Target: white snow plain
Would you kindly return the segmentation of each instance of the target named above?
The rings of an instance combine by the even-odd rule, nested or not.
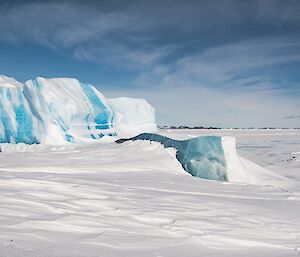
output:
[[[184,139],[202,135],[236,136],[237,140],[237,151],[242,156],[285,178],[283,184],[263,181],[262,185],[252,185],[245,183],[231,183],[205,180],[191,176],[184,171],[175,157],[175,150],[163,148],[160,144],[143,141],[127,142],[121,145],[100,143],[94,144],[73,144],[61,146],[29,145],[3,145],[0,155],[0,257],[7,257],[85,257],[114,256],[137,257],[232,256],[300,256],[300,130],[163,130],[158,132],[174,139]]]

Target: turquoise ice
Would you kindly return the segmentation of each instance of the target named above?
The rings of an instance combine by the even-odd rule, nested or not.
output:
[[[0,143],[25,143],[29,144],[38,143],[48,143],[59,144],[65,142],[73,142],[84,139],[98,139],[106,135],[113,135],[111,130],[112,126],[113,112],[105,101],[101,94],[90,84],[83,84],[75,79],[50,79],[38,78],[22,84],[12,79],[0,75]]]
[[[39,142],[38,141],[35,135],[35,131],[33,127],[33,118],[29,108],[23,95],[22,88],[11,89],[11,88],[0,88],[0,143],[19,143],[21,142],[30,144]],[[12,101],[14,97],[15,101]]]

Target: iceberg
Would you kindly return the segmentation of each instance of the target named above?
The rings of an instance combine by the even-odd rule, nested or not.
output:
[[[225,157],[225,155],[222,144],[222,137],[216,136],[210,136],[198,137],[186,140],[177,140],[156,134],[148,133],[143,133],[139,135],[131,138],[117,140],[116,143],[123,143],[127,141],[143,140],[147,140],[153,142],[158,142],[162,144],[165,148],[173,147],[177,150],[176,155],[177,160],[180,162],[184,170],[191,174],[193,176],[202,178],[206,179],[222,181],[228,181],[227,168]]]
[[[79,82],[77,79],[69,78],[62,78],[46,79],[41,77],[21,83],[12,78],[0,76],[0,143],[24,143],[31,144],[35,143],[56,144],[62,144],[68,142],[82,142],[99,139],[105,136],[117,136],[125,134],[132,136],[138,134],[137,132],[156,132],[155,113],[154,108],[143,99],[134,99],[128,98],[112,99],[108,100],[92,85]]]
[[[275,181],[280,181],[281,185],[286,179],[244,158],[239,156],[236,150],[236,141],[234,137],[208,136],[201,136],[185,140],[177,140],[157,134],[149,133],[143,133],[134,137],[116,140],[116,143],[120,144],[129,141],[144,140],[161,143],[165,149],[171,147],[176,149],[176,158],[179,162],[184,170],[193,176],[204,179],[246,184],[263,185],[268,181],[268,183],[278,183]]]

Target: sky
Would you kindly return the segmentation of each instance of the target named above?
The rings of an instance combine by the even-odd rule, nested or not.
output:
[[[23,81],[40,76],[48,78],[57,77],[74,77],[83,82],[93,84],[107,97],[123,96],[144,98],[155,107],[158,125],[178,125],[232,127],[300,127],[300,1],[296,0],[194,0],[126,0],[70,1],[66,0],[50,1],[0,0],[0,74]]]

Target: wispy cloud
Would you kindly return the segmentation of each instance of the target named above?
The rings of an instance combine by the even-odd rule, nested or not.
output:
[[[178,60],[173,64],[168,64],[167,67],[161,68],[164,72],[159,74],[156,70],[147,75],[143,74],[137,82],[141,84],[153,84],[154,80],[157,84],[158,77],[160,76],[160,85],[179,87],[183,86],[208,87],[213,87],[225,90],[258,91],[289,89],[288,84],[292,82],[286,80],[285,75],[280,71],[284,65],[300,65],[300,44],[298,40],[287,38],[274,38],[270,39],[266,39],[243,41],[236,43],[209,48],[196,55],[184,57]]]
[[[17,44],[25,42],[39,44],[57,51],[63,51],[67,50],[77,58],[108,65],[137,68],[143,65],[148,65],[156,62],[166,55],[169,49],[163,45],[152,44],[145,31],[152,28],[156,25],[140,19],[139,15],[131,15],[130,11],[117,9],[107,10],[100,5],[94,7],[89,5],[73,4],[70,2],[60,3],[62,2],[31,2],[33,3],[13,6],[2,11],[0,27],[0,40]]]
[[[221,41],[240,41],[241,38],[229,38],[233,35],[227,35],[230,28],[236,35],[243,37],[247,35],[252,36],[251,31],[255,27],[259,37],[266,35],[266,31],[256,28],[262,23],[268,27],[268,34],[272,35],[277,28],[268,24],[269,20],[287,23],[293,28],[299,26],[295,10],[299,8],[299,4],[286,3],[282,6],[281,1],[253,1],[249,4],[241,4],[240,1],[234,0],[223,2],[215,0],[211,1],[198,1],[190,0],[186,3],[179,1],[165,1],[139,1],[130,1],[125,4],[119,1],[90,1],[84,4],[77,1],[44,1],[22,2],[24,4],[0,6],[1,14],[0,21],[0,40],[8,41],[16,43],[25,42],[37,43],[58,51],[62,49],[68,50],[76,57],[107,64],[111,61],[113,65],[119,65],[126,60],[133,67],[148,64],[156,64],[168,55],[173,57],[187,53],[186,48],[194,49],[190,54],[197,54],[211,45],[210,41],[214,40],[213,44],[225,44]],[[184,52],[173,52],[171,46]],[[280,6],[281,10],[278,14],[279,7],[274,9],[272,5]],[[211,54],[208,50],[206,54],[208,59]]]

